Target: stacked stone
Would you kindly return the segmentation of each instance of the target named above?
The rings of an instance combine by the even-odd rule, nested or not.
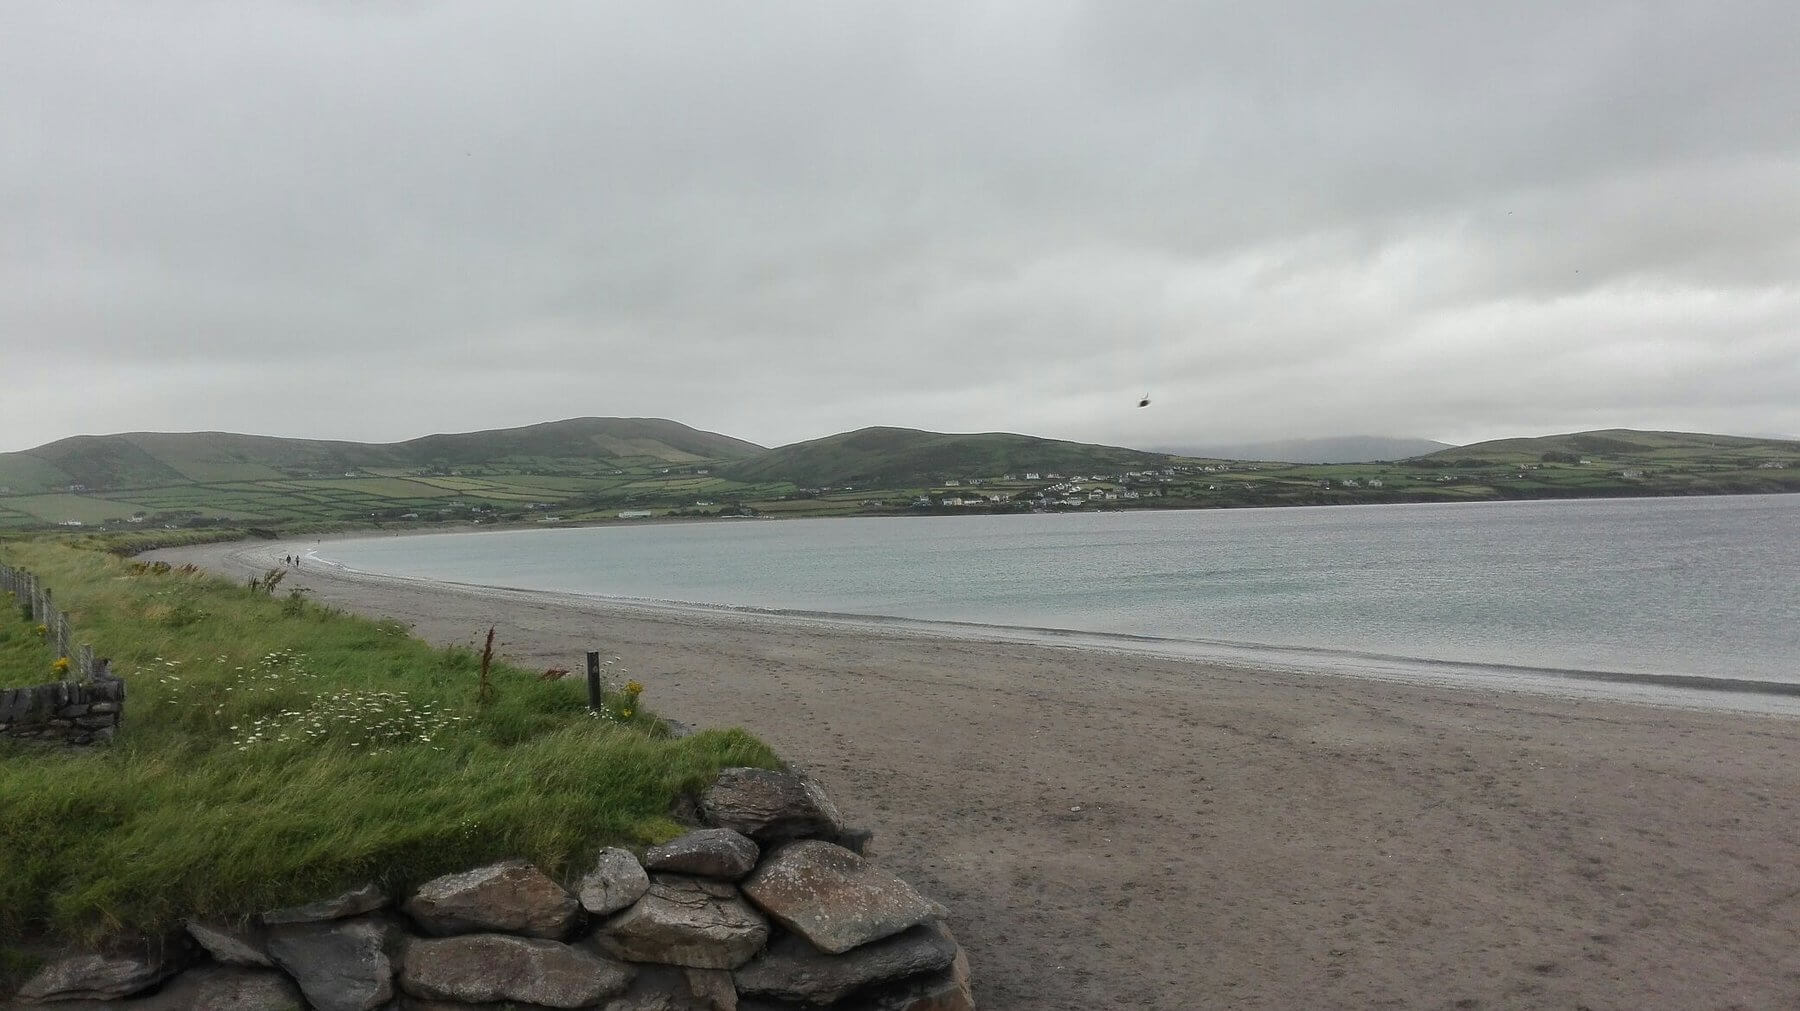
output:
[[[102,662],[91,682],[64,681],[0,691],[0,734],[10,738],[76,745],[104,744],[114,737],[122,718],[125,694],[125,682],[108,674]]]
[[[525,861],[508,861],[428,881],[398,903],[373,884],[321,902],[263,913],[242,923],[189,922],[186,936],[115,956],[83,955],[53,963],[25,985],[18,1001],[153,1011],[264,1011],[302,1006],[331,1011],[446,1011],[474,1008],[589,1008],[610,1011],[851,1011],[973,1011],[967,960],[942,921],[946,911],[861,855],[869,833],[846,830],[835,808],[814,782],[790,773],[731,768],[704,795],[697,810],[704,826],[639,856],[617,847],[604,850],[571,892]]]

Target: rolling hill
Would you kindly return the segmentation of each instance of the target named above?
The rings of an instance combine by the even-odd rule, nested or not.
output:
[[[1617,430],[1494,441],[1388,462],[1323,464],[1201,459],[1004,433],[948,434],[897,428],[869,428],[772,449],[660,419],[584,418],[502,430],[427,436],[398,443],[366,444],[213,433],[81,436],[0,457],[0,534],[56,526],[151,531],[204,527],[287,531],[451,524],[583,523],[666,516],[802,516],[899,514],[920,511],[1182,508],[1800,492],[1800,441]]]
[[[14,495],[72,490],[98,492],[199,483],[238,482],[345,476],[377,471],[476,467],[498,472],[589,472],[651,461],[673,464],[733,460],[765,452],[762,446],[660,419],[626,418],[580,418],[504,430],[432,435],[397,443],[370,444],[217,433],[140,433],[73,437],[21,452],[0,454],[0,488]]]
[[[1710,460],[1716,465],[1736,468],[1766,462],[1792,462],[1800,451],[1800,441],[1688,433],[1612,429],[1541,437],[1503,439],[1450,448],[1420,457],[1424,461],[1477,461],[1500,464],[1589,461],[1593,462],[1654,465],[1660,463],[1703,464]]]
[[[435,466],[493,465],[494,461],[562,461],[566,463],[631,462],[649,459],[675,464],[735,460],[767,452],[764,446],[715,433],[702,431],[669,420],[638,418],[583,418],[503,430],[458,434],[431,435],[399,444],[394,447],[416,463]]]
[[[892,427],[873,427],[781,447],[724,467],[722,475],[739,481],[787,481],[804,487],[855,486],[900,487],[966,476],[997,476],[1008,472],[1081,473],[1097,470],[1115,471],[1165,466],[1169,455],[1005,433],[947,434]]]

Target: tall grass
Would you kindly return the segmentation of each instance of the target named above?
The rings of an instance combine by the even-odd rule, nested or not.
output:
[[[53,670],[55,653],[48,641],[47,630],[40,634],[38,621],[35,617],[27,619],[17,595],[0,591],[0,690],[43,683],[59,679],[63,676]]]
[[[129,688],[124,724],[114,745],[87,753],[7,747],[0,763],[0,942],[44,934],[88,942],[122,930],[155,932],[190,916],[229,916],[310,900],[373,877],[395,889],[484,861],[517,855],[564,875],[604,844],[657,842],[679,831],[666,815],[678,793],[700,789],[724,765],[775,765],[770,749],[740,730],[709,731],[675,741],[644,713],[627,723],[591,717],[577,682],[546,682],[504,663],[491,663],[491,705],[477,705],[482,659],[468,648],[432,649],[395,622],[366,620],[302,601],[274,599],[205,575],[138,571],[114,556],[46,541],[0,544],[4,561],[36,571]]]

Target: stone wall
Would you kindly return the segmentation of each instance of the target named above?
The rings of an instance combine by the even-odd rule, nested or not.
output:
[[[116,733],[123,715],[125,688],[124,681],[109,675],[102,661],[97,677],[87,682],[64,681],[0,691],[0,736],[54,744],[89,745],[109,742]]]
[[[949,912],[864,856],[870,833],[847,828],[819,786],[799,774],[728,768],[689,811],[694,830],[642,853],[606,848],[580,877],[559,883],[525,861],[508,861],[438,878],[396,895],[374,882],[315,903],[224,921],[189,921],[181,934],[94,952],[73,953],[44,967],[19,990],[13,1007],[102,1007],[141,1011],[273,1011],[298,1007],[334,1011],[448,1011],[478,1008],[580,1008],[631,1011],[974,1011],[967,959],[944,922]]]
[[[56,657],[68,659],[72,679],[0,691],[0,736],[55,744],[88,745],[108,742],[113,738],[122,720],[125,701],[125,683],[110,672],[108,661],[95,658],[91,645],[73,646],[73,632],[68,614],[58,607],[52,593],[31,572],[0,564],[0,596],[10,593],[24,618],[44,626]]]

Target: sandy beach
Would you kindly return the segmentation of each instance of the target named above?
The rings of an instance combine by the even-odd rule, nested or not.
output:
[[[405,621],[432,643],[468,643],[495,624],[504,655],[529,668],[577,667],[588,648],[621,658],[659,713],[689,725],[746,727],[819,778],[852,822],[874,828],[877,859],[946,904],[972,963],[983,1009],[1432,1007],[1756,1008],[1800,1006],[1800,832],[1800,723],[1781,718],[1240,669],[1085,650],[936,638],[902,629],[850,629],[721,612],[679,611],[347,575],[310,565],[288,577],[322,602]],[[151,555],[240,576],[293,548],[280,542],[170,550]]]

